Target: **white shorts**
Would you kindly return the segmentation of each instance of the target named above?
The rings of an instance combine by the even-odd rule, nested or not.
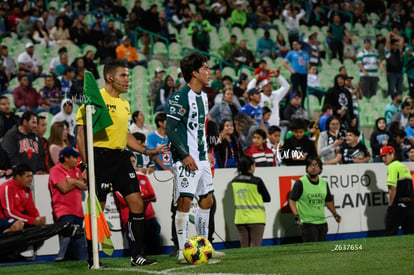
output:
[[[179,197],[189,197],[199,199],[206,196],[210,193],[213,193],[213,183],[210,163],[207,159],[207,161],[203,161],[197,162],[198,170],[191,172],[185,169],[181,161],[176,162],[173,166],[174,174],[174,202],[178,202],[177,201]]]

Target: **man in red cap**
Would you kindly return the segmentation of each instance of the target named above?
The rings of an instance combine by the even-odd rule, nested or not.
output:
[[[386,222],[385,235],[395,235],[399,227],[401,226],[404,234],[414,234],[414,223],[413,184],[410,172],[406,165],[395,159],[395,149],[391,146],[383,146],[380,151],[380,155],[387,166],[387,185],[389,189],[389,205],[386,216]]]

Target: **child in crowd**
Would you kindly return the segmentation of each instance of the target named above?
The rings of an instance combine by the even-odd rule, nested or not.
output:
[[[322,114],[320,118],[319,117],[318,125],[321,133],[322,132],[328,130],[327,127],[326,121],[333,115],[333,109],[331,105],[329,104],[325,104],[322,108]]]
[[[245,155],[253,158],[255,162],[257,167],[275,166],[275,161],[273,151],[267,147],[266,142],[266,133],[264,130],[260,129],[256,129],[254,133],[253,134],[252,142],[252,146],[245,151]]]
[[[309,71],[307,75],[307,80],[308,90],[309,94],[318,97],[319,101],[321,102],[321,101],[324,95],[325,97],[326,91],[322,88],[317,68],[316,66],[312,66],[309,70]]]
[[[305,136],[305,131],[307,127],[305,120],[301,119],[294,119],[291,124],[291,128],[293,136],[286,140],[282,148],[281,156],[283,163],[289,166],[302,165],[306,165],[306,159],[309,157],[316,157],[317,155],[315,146],[314,142],[311,141],[308,136]]]
[[[410,114],[408,118],[408,124],[404,129],[407,135],[407,140],[410,142],[411,146],[414,146],[414,114]]]
[[[414,146],[412,147],[408,150],[408,159],[405,160],[408,162],[414,162]]]
[[[269,79],[271,72],[268,68],[267,70],[267,62],[263,59],[259,61],[258,66],[255,70],[254,73],[255,77],[257,75],[259,75],[259,78],[257,79],[257,83],[259,83],[264,80],[267,79]]]
[[[144,174],[151,174],[155,169],[155,163],[152,158],[146,155],[139,153],[140,152],[131,151],[135,157],[136,159],[136,164],[134,167],[137,172],[140,172]],[[137,132],[132,134],[140,144],[146,145],[146,137],[143,133]]]
[[[269,127],[268,132],[267,147],[272,150],[274,154],[275,162],[276,166],[280,166],[281,164],[281,160],[279,156],[278,158],[278,153],[282,146],[281,139],[280,141],[281,134],[281,130],[277,125],[273,125]]]

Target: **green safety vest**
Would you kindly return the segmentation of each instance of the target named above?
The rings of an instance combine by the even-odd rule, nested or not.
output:
[[[303,186],[303,192],[299,200],[296,202],[301,222],[304,223],[318,224],[322,224],[326,223],[324,208],[325,208],[325,200],[327,193],[327,184],[325,180],[319,177],[319,183],[316,185],[310,182],[307,176],[304,176],[300,178]]]
[[[258,192],[256,184],[241,182],[232,182],[233,193],[235,209],[235,213],[234,224],[266,224],[266,219],[265,210],[263,200],[261,194]]]

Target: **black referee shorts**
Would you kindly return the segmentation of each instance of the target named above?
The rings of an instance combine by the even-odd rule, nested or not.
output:
[[[134,169],[132,165],[127,151],[118,149],[111,149],[94,147],[94,156],[96,188],[96,193],[100,202],[105,202],[108,193],[111,192],[111,184],[113,191],[118,191],[125,197],[130,194],[140,192],[139,183]]]

